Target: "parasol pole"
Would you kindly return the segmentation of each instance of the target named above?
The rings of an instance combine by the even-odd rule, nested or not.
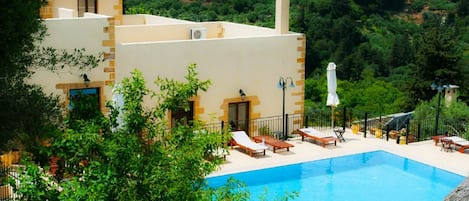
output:
[[[334,105],[332,105],[331,108],[331,121],[332,119],[331,123],[331,127],[333,130],[334,126]]]

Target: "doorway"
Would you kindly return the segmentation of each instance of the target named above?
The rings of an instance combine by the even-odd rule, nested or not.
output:
[[[248,134],[249,128],[249,102],[239,102],[235,103],[230,103],[229,106],[228,117],[228,121],[230,125],[232,131],[242,130],[247,132]]]

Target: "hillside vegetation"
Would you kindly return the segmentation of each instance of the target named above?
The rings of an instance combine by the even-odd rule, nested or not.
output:
[[[468,102],[469,93],[466,76],[469,66],[469,2],[464,0],[418,0],[414,1],[398,0],[389,1],[385,0],[290,0],[290,30],[306,34],[307,40],[306,69],[307,74],[306,87],[306,109],[311,110],[324,107],[326,92],[325,72],[328,61],[337,63],[338,91],[341,101],[341,105],[378,114],[386,114],[414,110],[418,103],[431,99],[437,93],[429,88],[436,77],[444,79],[449,83],[460,86],[460,100]],[[127,13],[146,13],[195,21],[228,21],[274,28],[275,0],[187,0],[183,1],[167,0],[125,0],[124,5]]]

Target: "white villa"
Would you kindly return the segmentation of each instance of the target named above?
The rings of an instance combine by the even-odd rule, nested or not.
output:
[[[201,80],[211,80],[211,85],[208,91],[199,93],[197,97],[192,98],[192,108],[188,115],[192,119],[198,119],[208,123],[213,121],[240,122],[258,118],[281,115],[283,106],[286,114],[302,114],[304,110],[305,51],[306,39],[304,34],[289,32],[289,0],[276,0],[275,29],[227,22],[194,22],[151,15],[123,15],[123,0],[49,0],[49,4],[40,11],[48,30],[49,36],[45,38],[43,45],[61,49],[85,48],[89,54],[98,54],[104,52],[105,62],[100,63],[98,67],[86,72],[66,68],[61,73],[54,73],[44,70],[36,73],[32,81],[41,85],[45,91],[60,95],[67,106],[72,90],[86,90],[98,94],[101,111],[106,112],[105,102],[112,99],[112,84],[118,83],[125,77],[129,77],[131,72],[137,67],[142,72],[149,88],[155,90],[153,82],[157,76],[183,80],[187,72],[187,66],[193,63],[197,64],[197,71]],[[285,92],[285,103],[282,98],[282,89],[278,87],[279,79],[284,79],[289,85],[292,81],[296,87],[286,87]],[[87,75],[90,83],[84,83],[83,74]],[[149,98],[144,104],[153,105]],[[169,119],[175,115],[168,114]]]

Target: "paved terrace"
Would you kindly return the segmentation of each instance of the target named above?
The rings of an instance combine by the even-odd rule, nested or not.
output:
[[[356,134],[352,134],[351,130],[347,130],[344,134],[346,142],[337,142],[337,146],[329,145],[325,148],[308,140],[301,141],[301,137],[290,138],[288,142],[294,145],[288,153],[285,149],[278,150],[274,154],[271,149],[266,151],[266,155],[258,154],[253,157],[241,150],[236,149],[230,149],[230,153],[226,158],[226,162],[221,166],[219,170],[208,176],[215,176],[246,171],[309,161],[353,154],[378,150],[382,150],[436,167],[467,177],[469,176],[469,149],[464,154],[457,151],[448,152],[442,151],[440,146],[435,146],[433,140],[423,141],[404,145],[396,144],[396,140],[390,139],[387,141],[384,139],[378,139],[373,136],[368,134],[366,139],[361,133]],[[330,131],[321,131],[324,132],[332,132]]]

